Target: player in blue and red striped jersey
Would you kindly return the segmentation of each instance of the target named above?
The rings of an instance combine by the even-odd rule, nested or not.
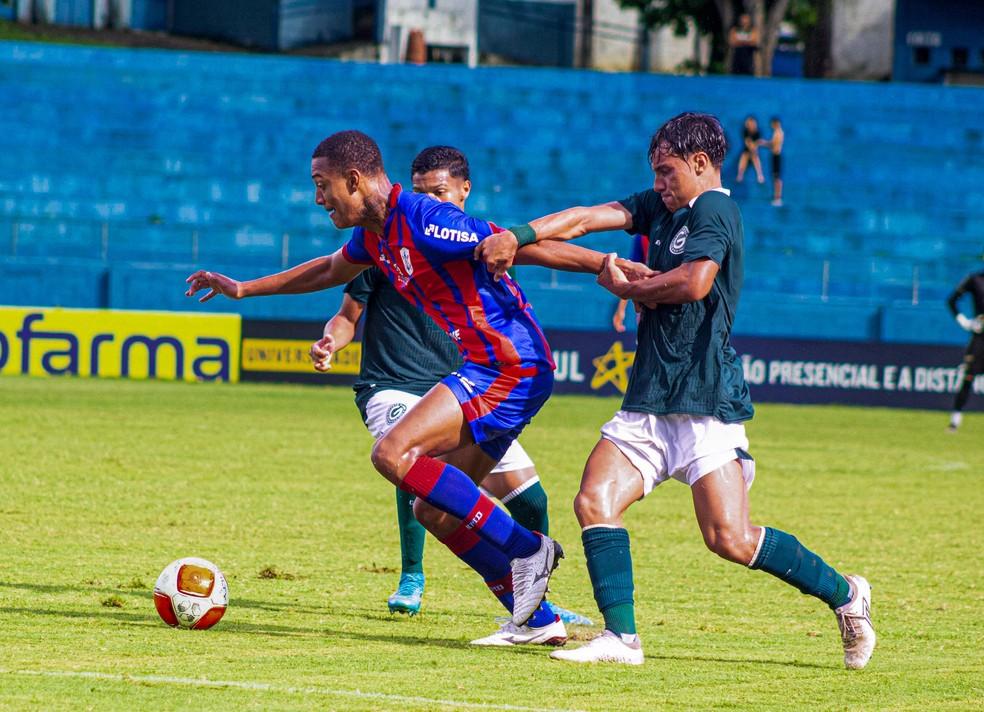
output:
[[[473,567],[498,595],[510,593],[513,624],[521,627],[541,608],[549,577],[564,553],[556,541],[520,526],[476,487],[547,399],[552,389],[554,364],[546,340],[519,286],[508,276],[498,281],[472,257],[475,245],[499,229],[490,223],[470,217],[453,205],[401,190],[386,177],[378,147],[366,134],[348,130],[328,137],[315,149],[311,166],[317,203],[326,209],[337,228],[356,227],[351,239],[341,250],[278,274],[230,286],[228,278],[201,270],[190,276],[188,295],[209,287],[203,302],[220,293],[235,297],[307,292],[345,284],[370,265],[378,266],[399,292],[429,315],[456,342],[465,364],[434,387],[372,448],[372,463],[387,480],[416,496],[415,513],[419,521],[442,540],[459,531],[457,554]],[[591,251],[565,252],[559,243],[547,265],[599,272],[603,256]]]

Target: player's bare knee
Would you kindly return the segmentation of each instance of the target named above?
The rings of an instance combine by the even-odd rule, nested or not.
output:
[[[702,531],[707,548],[722,558],[735,563],[747,564],[753,556],[757,542],[746,528],[712,527]]]
[[[573,505],[575,514],[582,527],[591,525],[612,523],[612,514],[598,491],[590,489],[581,489],[575,497]]]
[[[385,436],[374,443],[371,455],[371,460],[376,470],[390,481],[397,484],[401,481],[416,459],[394,438]]]

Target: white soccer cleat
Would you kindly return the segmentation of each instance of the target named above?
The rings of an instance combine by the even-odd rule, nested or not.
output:
[[[621,636],[606,629],[602,634],[597,636],[586,644],[576,649],[560,650],[554,651],[550,654],[551,658],[570,662],[585,663],[608,662],[635,665],[642,665],[644,661],[644,656],[638,635],[633,643],[626,643]]]
[[[514,603],[513,608],[512,622],[518,626],[525,624],[535,611],[543,599],[548,589],[549,578],[564,554],[562,547],[548,536],[540,534],[541,540],[539,549],[528,557],[513,559],[511,563]]]
[[[847,669],[861,669],[865,667],[873,652],[876,642],[876,635],[871,623],[870,614],[871,587],[864,577],[853,575],[845,576],[851,587],[852,597],[850,601],[835,610],[844,648],[844,662]]]
[[[957,431],[962,423],[962,412],[954,411],[951,415],[950,422],[948,427],[948,431],[952,433]]]
[[[471,645],[484,646],[545,645],[562,646],[567,642],[568,638],[566,627],[559,617],[555,617],[555,620],[548,625],[536,628],[525,625],[518,626],[508,619],[497,631],[488,636],[471,641]]]

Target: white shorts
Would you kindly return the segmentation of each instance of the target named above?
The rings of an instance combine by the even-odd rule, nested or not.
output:
[[[405,413],[421,400],[420,396],[392,389],[375,392],[366,403],[366,426],[372,436],[377,440],[387,433]],[[518,441],[514,441],[490,474],[514,471],[534,467],[533,462]]]
[[[691,486],[703,476],[736,459],[740,461],[747,489],[751,487],[755,473],[754,462],[747,453],[748,443],[743,423],[725,423],[713,417],[671,414],[659,416],[646,413],[619,411],[601,430],[602,437],[614,443],[643,477],[644,496],[660,483],[672,478]]]

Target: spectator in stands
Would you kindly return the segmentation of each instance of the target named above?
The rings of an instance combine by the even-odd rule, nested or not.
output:
[[[755,59],[759,43],[759,30],[753,26],[751,17],[747,12],[739,16],[738,24],[730,29],[728,41],[732,51],[731,73],[735,75],[755,75]]]
[[[761,141],[761,135],[756,118],[750,115],[745,118],[743,129],[743,149],[739,159],[736,181],[741,183],[750,161],[756,172],[758,183],[763,184],[765,180],[758,152]]]
[[[774,116],[769,120],[772,131],[770,139],[761,139],[760,144],[769,148],[772,157],[771,165],[773,192],[772,206],[782,206],[782,181],[781,177],[782,153],[784,138],[784,133],[779,116]]]
[[[972,334],[965,353],[963,362],[965,371],[963,381],[955,399],[948,431],[955,432],[962,424],[962,411],[967,402],[975,377],[984,371],[984,271],[979,271],[964,278],[947,300],[948,305],[958,324],[965,330]],[[969,318],[959,310],[958,303],[962,296],[971,293],[974,304],[974,319]]]

